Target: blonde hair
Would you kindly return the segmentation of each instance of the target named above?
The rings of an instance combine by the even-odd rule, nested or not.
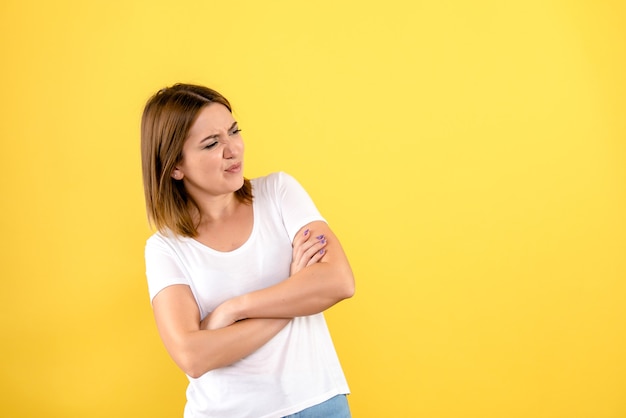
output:
[[[161,232],[168,229],[182,236],[193,237],[197,236],[197,225],[193,220],[189,209],[199,207],[186,191],[183,182],[174,180],[171,175],[176,165],[181,161],[183,145],[190,129],[201,109],[211,103],[220,103],[232,112],[231,106],[226,98],[214,90],[203,86],[187,84],[176,84],[170,87],[162,89],[149,99],[144,109],[141,124],[141,147],[142,169],[146,205],[149,221]],[[253,199],[250,181],[244,178],[244,185],[234,193],[238,200],[250,205]]]

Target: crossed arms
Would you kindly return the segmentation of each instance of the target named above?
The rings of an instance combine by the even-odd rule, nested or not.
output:
[[[185,285],[173,285],[162,290],[154,298],[152,303],[158,331],[170,356],[187,375],[196,378],[211,370],[229,365],[252,353],[269,341],[295,317],[311,315],[324,311],[343,299],[350,298],[354,293],[354,278],[350,266],[339,241],[325,222],[315,221],[303,227],[296,235],[293,242],[293,257],[289,278],[273,286],[227,300],[201,321],[198,307],[189,287]]]

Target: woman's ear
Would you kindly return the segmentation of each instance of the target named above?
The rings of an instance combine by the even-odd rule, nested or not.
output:
[[[170,176],[176,180],[182,180],[184,176],[182,172],[179,168],[175,168],[172,172]]]

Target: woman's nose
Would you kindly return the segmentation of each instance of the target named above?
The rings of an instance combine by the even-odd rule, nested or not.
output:
[[[223,150],[223,154],[225,159],[230,159],[236,157],[237,152],[235,144],[233,142],[232,138],[230,138],[227,134],[223,140],[224,146]]]

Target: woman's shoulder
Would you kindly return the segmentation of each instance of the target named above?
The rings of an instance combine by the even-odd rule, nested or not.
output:
[[[256,189],[260,191],[277,190],[283,187],[292,183],[296,182],[295,178],[289,174],[283,171],[278,171],[259,177],[251,179],[253,190]]]
[[[174,233],[174,232],[168,229],[166,229],[161,231],[157,231],[147,238],[146,243],[146,247],[160,248],[171,247],[176,244],[180,244],[182,241],[186,241],[187,239]]]

